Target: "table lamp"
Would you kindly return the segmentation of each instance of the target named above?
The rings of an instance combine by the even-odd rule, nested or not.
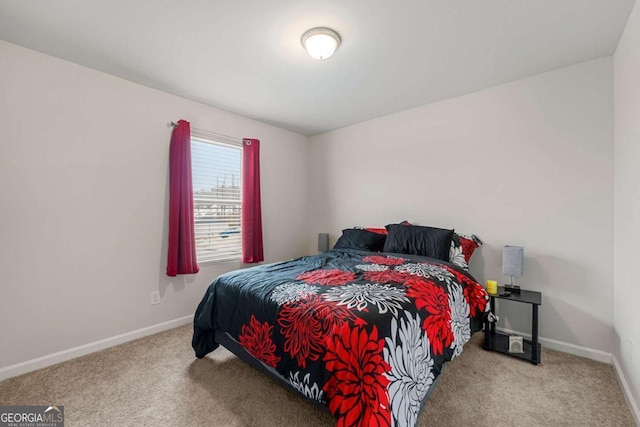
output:
[[[319,233],[318,236],[318,251],[321,252],[325,252],[329,250],[329,234],[327,233]]]
[[[522,276],[523,270],[523,262],[524,248],[520,246],[510,246],[508,245],[503,247],[502,273],[511,277],[510,284],[504,286],[505,290],[514,293],[520,293],[520,286],[514,284],[513,278]]]

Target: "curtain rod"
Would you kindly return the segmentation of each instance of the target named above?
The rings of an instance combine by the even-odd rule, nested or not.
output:
[[[236,142],[242,142],[245,140],[242,138],[240,138],[223,134],[211,132],[209,131],[193,127],[190,128],[196,132],[196,133],[203,134],[214,138],[218,138],[230,140]],[[172,121],[168,123],[168,127],[175,127],[179,126],[177,122]]]

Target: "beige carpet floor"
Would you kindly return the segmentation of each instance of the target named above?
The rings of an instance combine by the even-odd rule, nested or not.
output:
[[[334,424],[331,416],[269,379],[221,347],[202,360],[195,359],[190,346],[191,326],[185,326],[128,343],[18,377],[0,382],[0,404],[65,405],[66,426],[330,426]],[[477,333],[466,347],[462,355],[447,365],[419,420],[419,426],[634,426],[633,420],[611,366],[543,348],[542,364],[537,366],[480,348],[482,333]]]

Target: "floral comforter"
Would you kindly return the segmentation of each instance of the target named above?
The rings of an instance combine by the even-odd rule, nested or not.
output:
[[[443,364],[459,355],[472,333],[481,329],[484,311],[488,309],[488,295],[472,276],[454,265],[433,259],[407,255],[383,254],[352,250],[333,250],[317,255],[223,274],[210,285],[195,314],[193,344],[197,357],[203,357],[218,346],[214,338],[215,329],[225,331],[262,363],[273,368],[303,395],[326,405],[341,426],[414,426],[430,387],[441,371]]]

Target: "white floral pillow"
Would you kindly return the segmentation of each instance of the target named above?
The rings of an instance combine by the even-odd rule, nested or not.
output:
[[[482,241],[474,234],[464,234],[454,233],[451,243],[449,258],[450,262],[468,271],[469,266],[468,263],[475,250],[482,245]]]

